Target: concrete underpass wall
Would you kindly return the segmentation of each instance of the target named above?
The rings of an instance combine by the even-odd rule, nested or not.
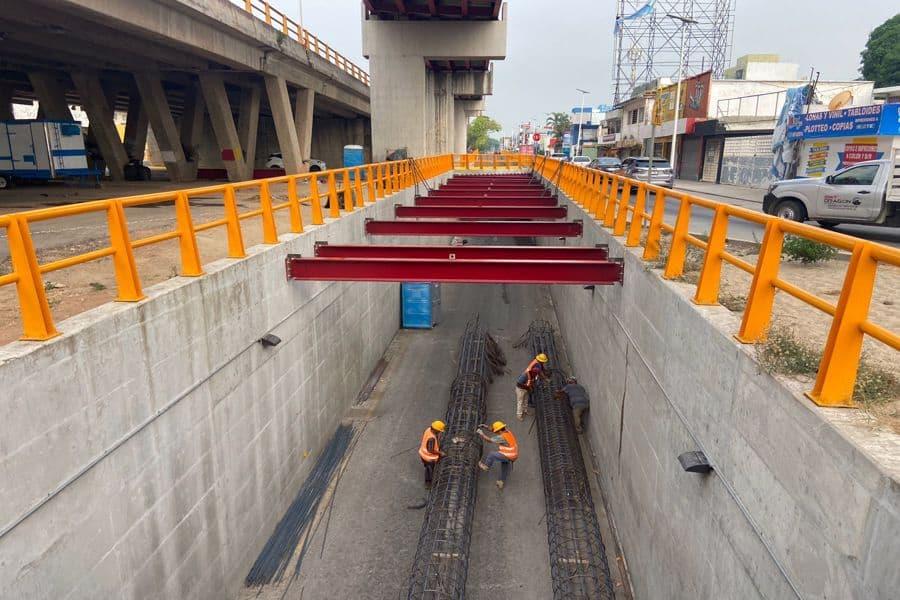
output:
[[[625,285],[588,291],[579,286],[553,286],[552,293],[567,348],[578,375],[591,394],[590,441],[598,458],[602,482],[620,538],[638,599],[700,598],[797,598],[789,580],[803,598],[878,599],[896,598],[900,585],[900,497],[895,458],[890,474],[842,433],[841,423],[854,419],[853,411],[820,410],[759,369],[750,349],[731,339],[739,321],[724,308],[695,306],[686,285],[667,282],[568,200],[571,218],[585,218],[584,244],[608,243],[611,257],[625,257]],[[717,471],[707,476],[683,473],[676,456],[695,448],[704,450]],[[861,437],[879,444],[876,432]]]
[[[0,528],[19,523],[0,537],[0,597],[13,599],[120,598],[220,599],[234,597],[257,554],[296,493],[311,466],[399,327],[399,290],[396,284],[332,283],[287,283],[283,258],[290,252],[311,256],[314,242],[362,243],[364,217],[391,218],[394,202],[410,202],[413,190],[408,190],[300,235],[284,235],[280,245],[253,247],[245,260],[223,260],[206,266],[206,277],[176,278],[147,290],[149,299],[137,304],[109,304],[61,323],[62,336],[44,344],[15,343],[0,349]],[[270,331],[283,340],[276,348],[265,348],[255,341]]]

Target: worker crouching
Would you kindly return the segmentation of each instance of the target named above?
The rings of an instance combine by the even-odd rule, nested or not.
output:
[[[419,450],[419,454],[424,466],[424,481],[426,490],[431,488],[434,470],[436,463],[447,454],[440,450],[440,440],[446,427],[444,421],[436,420],[424,431]]]
[[[566,379],[566,385],[555,394],[558,399],[568,401],[572,413],[574,425],[577,433],[583,433],[583,414],[589,409],[589,397],[587,392],[584,387],[580,385],[575,377],[571,376]]]
[[[519,421],[523,420],[528,413],[528,409],[530,394],[533,389],[535,380],[539,377],[545,380],[548,380],[547,368],[548,358],[545,353],[540,353],[531,361],[523,373],[516,379],[516,414]]]
[[[486,425],[480,425],[476,433],[486,442],[496,444],[498,449],[490,452],[483,461],[479,461],[478,467],[488,472],[495,462],[500,464],[500,472],[496,484],[498,488],[502,490],[512,465],[518,456],[518,446],[516,437],[507,427],[505,423],[497,421],[492,424],[490,434],[485,433]]]

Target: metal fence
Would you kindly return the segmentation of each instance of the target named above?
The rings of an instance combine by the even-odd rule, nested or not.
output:
[[[534,321],[520,343],[528,347],[532,355],[543,353],[550,358],[551,372],[549,382],[537,381],[532,394],[536,407],[536,419],[545,502],[553,598],[557,600],[602,600],[614,598],[614,594],[608,565],[579,441],[568,402],[555,398],[553,393],[563,388],[564,381],[552,326],[547,321]]]

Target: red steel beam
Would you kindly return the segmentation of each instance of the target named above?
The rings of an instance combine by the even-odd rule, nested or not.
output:
[[[286,259],[286,272],[289,280],[394,282],[421,281],[452,283],[483,283],[592,285],[622,283],[623,265],[621,261],[498,260],[442,259],[322,258],[303,258],[297,255],[288,255]]]
[[[395,205],[395,218],[452,218],[485,219],[525,219],[544,220],[563,219],[567,218],[567,206],[547,207],[510,207],[436,206],[407,206]]]
[[[606,260],[608,256],[608,249],[606,245],[588,246],[495,246],[468,245],[456,246],[430,245],[379,245],[371,244],[349,245],[332,245],[325,242],[316,242],[314,251],[316,257],[343,258],[375,258],[438,259],[513,260],[562,260],[566,261],[581,260]]]
[[[367,219],[365,223],[365,232],[369,235],[447,236],[480,237],[578,237],[582,235],[583,227],[582,221],[578,220],[569,222],[523,221],[380,221]]]
[[[526,191],[514,190],[507,191],[469,190],[434,190],[428,195],[432,197],[442,197],[449,196],[454,197],[477,198],[487,198],[511,200],[511,199],[548,196],[549,194],[542,191],[534,191],[530,190]]]
[[[488,198],[435,197],[416,197],[414,202],[416,206],[482,206],[507,207],[524,206],[547,207],[557,206],[558,202],[556,198],[550,196],[542,197],[522,198],[515,200],[508,200]]]

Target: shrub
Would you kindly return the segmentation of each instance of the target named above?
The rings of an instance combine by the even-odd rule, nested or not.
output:
[[[783,253],[793,260],[799,260],[805,264],[809,264],[831,260],[837,255],[837,249],[832,246],[797,236],[788,235],[783,244]]]
[[[791,329],[773,328],[769,332],[766,340],[757,346],[758,361],[769,372],[774,372],[789,375],[812,375],[816,373],[821,357],[821,353],[817,352],[797,338]]]

